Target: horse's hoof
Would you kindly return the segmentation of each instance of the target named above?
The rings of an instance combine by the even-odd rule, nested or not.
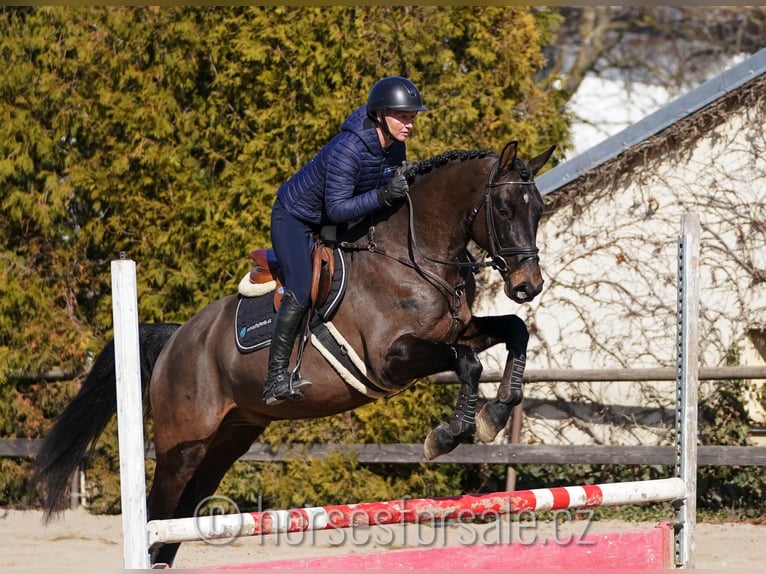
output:
[[[504,429],[512,410],[512,406],[497,401],[493,401],[485,404],[477,416],[476,423],[476,431],[475,436],[481,442],[488,443],[494,441],[500,431]]]
[[[447,423],[443,423],[429,433],[424,443],[424,454],[427,460],[432,460],[439,456],[449,453],[457,447],[460,442],[460,437],[453,435]]]

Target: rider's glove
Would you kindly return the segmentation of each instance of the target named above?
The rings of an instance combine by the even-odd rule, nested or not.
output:
[[[404,173],[404,168],[400,167],[385,186],[377,189],[377,198],[380,205],[388,207],[396,200],[404,197],[409,189]]]

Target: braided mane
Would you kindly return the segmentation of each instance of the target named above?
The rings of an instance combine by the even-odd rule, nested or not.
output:
[[[408,162],[407,166],[404,173],[408,183],[412,183],[415,177],[428,173],[437,168],[454,161],[463,161],[483,158],[493,154],[493,152],[482,150],[453,150],[441,154],[432,158],[415,162]]]

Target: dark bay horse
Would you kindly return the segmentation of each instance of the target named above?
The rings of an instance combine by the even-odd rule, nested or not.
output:
[[[363,373],[386,394],[394,394],[418,380],[443,371],[454,371],[462,384],[453,416],[428,434],[424,453],[429,460],[454,449],[461,441],[473,436],[490,442],[505,425],[513,406],[522,400],[521,383],[529,334],[522,320],[514,315],[475,317],[470,309],[475,297],[474,271],[491,265],[503,275],[505,295],[520,304],[532,300],[543,288],[535,239],[543,205],[533,177],[548,160],[554,147],[527,162],[517,157],[517,142],[510,142],[499,154],[475,151],[453,151],[409,166],[406,174],[411,186],[407,201],[364,220],[361,232],[339,237],[349,287],[331,322],[360,360]],[[376,398],[349,385],[314,346],[306,344],[302,357],[301,377],[312,381],[304,400],[267,407],[262,400],[262,385],[267,369],[268,349],[243,355],[236,347],[233,323],[239,295],[234,293],[208,305],[182,325],[161,324],[143,325],[139,329],[142,381],[149,394],[154,426],[156,468],[148,500],[148,520],[191,516],[198,503],[215,492],[225,473],[274,420],[324,417],[359,407]],[[78,394],[54,423],[35,462],[35,483],[46,493],[45,510],[48,518],[63,508],[70,477],[116,411],[114,349],[111,341],[99,356]],[[477,414],[478,382],[483,367],[476,354],[496,344],[505,344],[509,355],[497,396]],[[152,549],[152,563],[173,561],[179,544],[169,544]],[[489,255],[478,262],[468,250],[471,240]]]

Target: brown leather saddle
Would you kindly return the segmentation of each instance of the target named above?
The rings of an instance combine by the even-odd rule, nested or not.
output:
[[[326,301],[331,290],[335,266],[333,247],[325,242],[317,235],[315,239],[311,255],[312,261],[311,304],[312,308],[316,308]],[[283,295],[282,287],[284,282],[283,272],[280,264],[271,248],[262,248],[251,252],[250,257],[254,264],[249,274],[250,282],[254,284],[264,284],[276,280],[276,287],[274,291],[274,310],[278,309]]]

